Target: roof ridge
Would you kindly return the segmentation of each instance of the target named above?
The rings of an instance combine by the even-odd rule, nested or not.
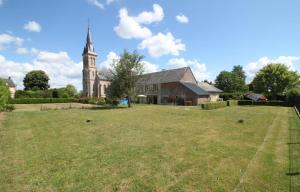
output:
[[[141,75],[145,75],[159,73],[170,71],[184,69],[190,68],[188,67],[179,67],[181,68],[177,68],[171,69],[163,70],[155,72],[147,73]]]

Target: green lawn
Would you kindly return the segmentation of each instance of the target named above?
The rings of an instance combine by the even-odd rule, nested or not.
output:
[[[132,109],[90,110],[73,109],[69,110],[35,111],[18,111],[5,114],[5,120],[0,128],[0,191],[24,192],[29,191],[140,191],[259,191],[289,191],[288,160],[288,154],[289,128],[300,129],[299,122],[292,108],[276,107],[230,107],[214,110],[202,110],[196,107],[154,106],[136,106]],[[296,175],[293,184],[300,182]],[[244,123],[238,123],[239,119],[244,119]],[[92,120],[88,124],[87,119]]]

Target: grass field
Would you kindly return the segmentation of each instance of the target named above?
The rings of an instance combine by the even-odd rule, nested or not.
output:
[[[93,191],[233,191],[289,191],[290,178],[287,174],[289,168],[288,151],[289,129],[299,129],[299,122],[292,108],[276,107],[230,107],[208,111],[195,107],[155,106],[137,106],[131,109],[95,110],[83,110],[79,109],[43,111],[22,111],[22,106],[18,106],[19,111],[3,114],[0,129],[0,191]],[[300,181],[297,176],[293,180],[294,184]],[[244,119],[244,123],[238,123],[239,119]]]

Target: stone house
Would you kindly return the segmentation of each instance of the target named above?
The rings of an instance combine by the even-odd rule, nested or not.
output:
[[[218,89],[213,86],[203,82],[199,83],[196,80],[190,67],[181,68],[169,70],[165,70],[158,72],[141,75],[137,82],[136,87],[136,94],[140,97],[144,97],[146,103],[161,104],[167,104],[174,103],[172,104],[191,105],[197,105],[207,101],[217,101],[219,94],[223,91]]]
[[[16,86],[11,77],[6,78],[8,79],[0,78],[0,80],[1,80],[5,81],[7,86],[8,86],[11,96],[11,98],[15,98],[16,88]]]

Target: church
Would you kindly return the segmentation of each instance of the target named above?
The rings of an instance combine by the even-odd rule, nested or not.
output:
[[[82,54],[83,58],[83,69],[82,74],[83,80],[82,78],[83,88],[83,97],[91,98],[95,97],[99,98],[100,97],[106,98],[106,90],[109,85],[110,85],[110,81],[109,81],[102,75],[97,70],[96,64],[97,54],[94,47],[91,32],[89,27],[86,39],[86,43]]]
[[[177,68],[179,69],[163,70],[158,72],[145,74],[141,75],[138,79],[135,89],[136,96],[139,97],[141,102],[155,104],[167,104],[190,105],[198,105],[204,102],[211,101],[217,101],[219,98],[219,94],[223,92],[222,90],[218,89],[212,85],[202,82],[197,81],[190,67]],[[88,28],[86,43],[82,54],[83,58],[83,96],[88,98],[99,97],[106,98],[106,88],[110,85],[110,81],[103,77],[99,71],[97,71],[96,63],[97,55],[92,40],[90,28]]]

